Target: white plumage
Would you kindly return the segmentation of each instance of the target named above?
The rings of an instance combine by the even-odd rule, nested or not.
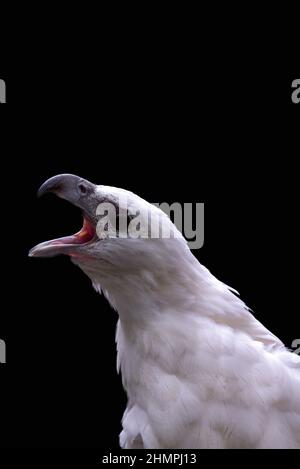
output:
[[[123,448],[300,448],[300,359],[285,348],[280,340],[255,319],[249,310],[231,289],[215,278],[191,253],[183,236],[173,239],[103,239],[89,246],[86,258],[76,257],[72,258],[90,277],[96,290],[103,292],[119,315],[116,338],[118,354],[118,368],[122,374],[123,384],[128,396],[128,404],[123,419],[123,430],[120,436],[120,443]],[[97,186],[98,197],[114,200],[121,194],[128,196],[130,209],[143,209],[159,216],[162,223],[171,224],[169,218],[153,206],[130,192],[104,186]]]

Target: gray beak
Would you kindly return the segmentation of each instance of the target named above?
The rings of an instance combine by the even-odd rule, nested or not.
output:
[[[59,197],[68,201],[82,209],[86,209],[86,200],[90,197],[95,193],[96,185],[86,180],[75,175],[69,174],[62,174],[53,177],[44,182],[39,189],[37,193],[38,197],[50,192],[55,194]]]
[[[97,221],[96,216],[96,210],[98,203],[97,198],[96,185],[84,179],[72,174],[60,174],[49,179],[38,189],[38,198],[46,193],[53,193],[59,197],[68,201],[82,210],[84,218],[84,225],[80,232],[73,235],[48,241],[41,243],[30,250],[29,257],[47,257],[54,256],[58,254],[69,254],[73,252],[75,248],[77,249],[93,241],[96,235],[95,229]]]

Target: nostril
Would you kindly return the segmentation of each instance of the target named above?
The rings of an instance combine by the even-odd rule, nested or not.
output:
[[[79,183],[78,187],[79,191],[82,195],[85,195],[87,192],[87,188],[85,184],[83,183]]]

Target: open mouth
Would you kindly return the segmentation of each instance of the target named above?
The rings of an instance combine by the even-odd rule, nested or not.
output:
[[[83,225],[80,231],[72,235],[55,239],[40,243],[31,249],[29,253],[29,257],[50,257],[62,254],[73,256],[82,254],[81,248],[90,244],[96,240],[97,236],[95,227],[96,223],[92,221],[94,216],[94,212],[96,200],[95,196],[96,186],[83,178],[70,174],[62,174],[53,177],[44,182],[38,191],[38,197],[48,192],[53,193],[57,196],[68,201],[81,209],[83,216]]]
[[[85,217],[84,218],[83,225],[80,231],[72,235],[64,237],[53,239],[39,244],[32,248],[29,253],[29,257],[47,257],[54,256],[60,254],[67,254],[72,255],[75,248],[81,246],[85,246],[93,242],[96,238],[96,232],[95,228],[91,222]]]
[[[85,218],[84,217],[84,222],[82,227],[81,230],[73,235],[68,236],[55,239],[48,241],[48,245],[75,245],[79,244],[84,245],[94,240],[96,233],[96,231],[92,224]]]

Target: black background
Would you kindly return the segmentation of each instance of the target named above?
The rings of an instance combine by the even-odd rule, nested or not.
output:
[[[7,344],[7,364],[1,366],[1,425],[4,430],[0,445],[11,447],[86,447],[117,448],[120,423],[126,400],[115,365],[116,356],[114,338],[117,315],[92,288],[89,279],[65,257],[41,260],[27,258],[28,249],[39,242],[74,232],[81,226],[81,215],[73,206],[50,196],[37,201],[35,193],[40,184],[52,175],[66,172],[78,174],[96,183],[127,188],[154,202],[205,202],[205,245],[194,253],[218,278],[237,289],[258,318],[290,347],[293,340],[300,337],[297,276],[292,269],[297,265],[298,203],[299,106],[291,102],[291,82],[300,75],[285,52],[268,42],[254,46],[251,42],[241,51],[218,42],[213,50],[200,43],[184,43],[171,37],[161,41],[146,40],[142,43],[129,33],[121,38],[100,42],[99,47],[80,48],[77,43],[56,45],[55,52],[32,50],[25,58],[21,52],[14,60],[2,61],[1,77],[7,81],[7,105],[1,107],[1,125],[2,297],[0,336]]]

